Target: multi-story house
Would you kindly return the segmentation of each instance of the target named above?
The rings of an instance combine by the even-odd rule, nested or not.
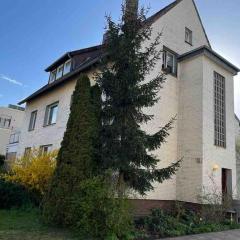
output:
[[[148,193],[144,200],[141,200],[143,209],[159,205],[163,201],[167,202],[177,200],[194,203],[198,202],[197,196],[203,187],[211,187],[210,175],[214,175],[216,183],[223,193],[231,193],[236,186],[235,122],[234,107],[233,77],[239,72],[238,68],[217,53],[212,49],[195,4],[193,0],[177,0],[147,19],[146,24],[151,24],[153,30],[152,39],[156,37],[157,33],[162,32],[162,37],[159,49],[163,50],[162,58],[158,62],[155,68],[146,79],[150,79],[163,70],[166,74],[166,83],[160,92],[161,100],[153,108],[145,110],[155,114],[155,119],[147,125],[141,127],[150,132],[154,132],[169,121],[172,117],[177,115],[177,119],[166,144],[154,153],[160,157],[159,169],[179,159],[183,159],[181,167],[175,176],[161,184],[155,183],[155,190]],[[88,74],[94,84],[93,74],[96,70],[98,62],[103,51],[103,46],[99,45],[85,49],[66,53],[46,69],[49,74],[49,80],[47,84],[25,99],[21,103],[26,103],[26,112],[19,151],[20,155],[34,147],[40,147],[47,151],[51,149],[59,148],[65,131],[70,109],[71,97],[75,87],[76,81],[81,73]]]
[[[12,131],[16,131],[16,130],[21,128],[23,122],[24,116],[24,108],[22,108],[18,106],[12,105],[7,106],[9,107],[0,107],[0,154],[5,156],[8,151],[7,147]],[[17,151],[18,150],[14,150],[14,154],[11,149],[10,151],[11,153],[16,155]]]

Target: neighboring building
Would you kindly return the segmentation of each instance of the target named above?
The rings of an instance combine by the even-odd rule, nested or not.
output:
[[[10,135],[8,143],[6,147],[6,158],[9,164],[12,160],[13,161],[16,159],[17,155],[18,148],[20,140],[20,136],[21,134],[20,129],[16,129],[12,130]]]
[[[237,191],[238,199],[240,199],[240,121],[236,114],[235,117],[235,123],[236,143],[238,148],[239,148],[237,152],[236,153],[237,163],[236,161],[237,171]]]
[[[14,131],[22,126],[24,115],[24,108],[18,106],[12,105],[7,106],[9,107],[0,107],[0,154],[5,155],[6,155],[7,147],[7,146],[9,143],[10,136],[12,131]]]
[[[223,193],[230,193],[236,185],[235,123],[234,112],[234,106],[233,77],[238,73],[239,69],[212,50],[195,4],[193,0],[177,0],[152,16],[145,22],[152,25],[154,38],[158,32],[162,32],[161,44],[158,48],[163,50],[163,56],[147,79],[152,79],[161,69],[167,73],[167,81],[160,93],[161,99],[153,108],[146,110],[150,113],[155,114],[155,118],[150,124],[141,126],[149,132],[155,132],[177,114],[177,120],[165,145],[155,152],[161,160],[159,168],[164,167],[177,160],[183,158],[182,166],[176,175],[162,184],[155,184],[155,190],[148,193],[144,202],[144,208],[152,207],[164,200],[176,200],[197,203],[197,194],[201,192],[202,186],[211,187],[210,175],[214,174],[216,184],[222,189]],[[20,155],[34,147],[43,147],[49,149],[59,148],[65,131],[70,109],[71,98],[77,79],[82,72],[88,74],[94,85],[93,74],[97,68],[97,64],[103,51],[103,45],[66,53],[45,70],[49,73],[49,83],[21,102],[26,104],[26,112],[19,151]]]

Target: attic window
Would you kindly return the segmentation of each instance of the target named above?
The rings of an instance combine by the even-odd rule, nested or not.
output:
[[[50,74],[49,79],[49,83],[51,83],[65,75],[71,71],[71,59],[70,59],[65,62],[66,63],[61,64],[58,68],[53,70]]]
[[[71,60],[67,60],[69,61],[65,62],[64,66],[64,70],[63,75],[64,75],[70,72],[71,68]]]
[[[58,71],[55,70],[50,73],[49,83],[51,83],[55,81],[56,79],[56,72]]]
[[[192,45],[192,31],[186,27],[185,30],[185,42],[191,45]]]
[[[64,65],[60,65],[57,70],[56,79],[58,79],[62,77],[63,73]]]

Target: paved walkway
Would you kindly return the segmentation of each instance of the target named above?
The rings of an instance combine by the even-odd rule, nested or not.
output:
[[[174,238],[168,238],[164,240],[240,240],[240,230],[231,230],[233,231],[228,231],[217,233],[202,234],[198,235],[189,236]]]

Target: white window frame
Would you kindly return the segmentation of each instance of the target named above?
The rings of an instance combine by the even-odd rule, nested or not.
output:
[[[226,90],[225,81],[226,83],[225,77],[214,71],[214,144],[219,147],[226,148]]]
[[[171,51],[165,48],[164,47],[163,54],[163,70],[167,73],[169,73],[175,76],[177,76],[177,55]],[[167,59],[168,55],[171,55],[173,60],[172,66],[172,70],[168,69],[171,67],[169,66],[168,65],[168,60],[167,62],[168,58]]]
[[[59,102],[55,102],[55,103],[48,105],[46,108],[44,120],[44,126],[48,126],[56,124],[57,119],[57,115],[56,117],[56,121],[54,123],[52,120],[52,116],[54,115],[51,115],[51,112],[53,108],[57,107],[57,113],[55,114],[58,114],[58,110]]]
[[[55,81],[56,80],[57,70],[56,69],[52,71],[51,71],[49,79],[49,83],[51,83]]]
[[[72,62],[70,58],[69,60],[64,63],[63,75],[65,75],[71,71],[71,66]],[[66,69],[67,64],[71,65],[69,66],[69,70],[67,72],[65,71]]]
[[[9,144],[19,143],[19,140],[20,134],[21,133],[17,132],[10,135],[10,137]]]
[[[56,80],[61,78],[63,75],[64,68],[64,64],[60,65],[57,69],[56,78]],[[60,74],[58,77],[59,72]],[[60,70],[61,68],[61,72]]]
[[[30,118],[28,131],[33,131],[35,128],[37,116],[37,110],[36,110],[32,112],[31,113]]]
[[[29,157],[31,153],[32,149],[31,147],[26,147],[24,151],[24,157]]]
[[[193,44],[193,33],[189,28],[185,27],[185,42],[191,45]]]
[[[44,145],[40,146],[40,150],[41,154],[45,154],[51,151],[53,145],[51,144],[47,144],[49,145]]]

